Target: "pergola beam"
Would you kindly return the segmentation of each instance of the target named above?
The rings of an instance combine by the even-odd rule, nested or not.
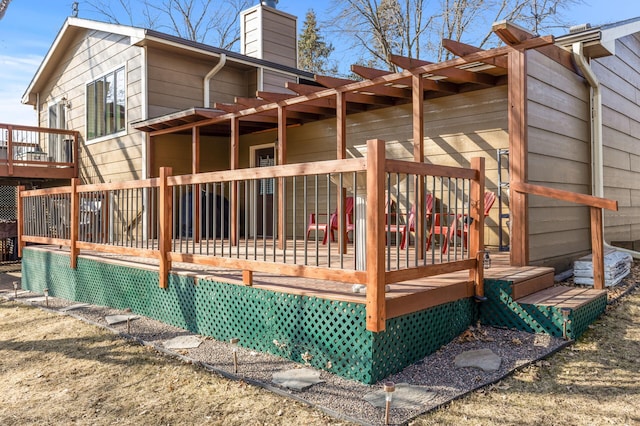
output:
[[[453,40],[449,39],[442,39],[442,46],[447,50],[457,56],[462,57],[475,53],[484,52],[484,50],[480,48]],[[508,68],[508,61],[506,57],[495,57],[497,58],[488,59],[480,62],[491,65],[501,68],[506,69]]]
[[[486,74],[464,70],[452,67],[447,69],[442,69],[432,73],[431,74],[444,77],[466,83],[473,83],[488,86],[494,86],[496,83],[496,77]],[[395,64],[406,70],[409,69],[409,70],[426,65],[432,65],[432,62],[396,55],[391,55],[390,60]]]
[[[397,88],[384,85],[371,85],[366,91],[366,92],[377,95],[410,100],[411,98],[411,91],[407,89]],[[328,88],[336,88],[356,82],[355,80],[344,79],[340,78],[316,75],[315,80],[319,83]],[[346,99],[351,102],[350,98]]]
[[[459,92],[458,84],[446,82],[441,80],[439,81],[424,79],[422,85],[425,90],[453,94]],[[351,68],[352,72],[356,73],[364,78],[371,79],[388,75],[393,73],[387,71],[370,68],[358,65],[352,65]],[[411,88],[412,84],[412,77],[407,77],[396,81],[392,84],[401,84]]]
[[[535,40],[536,35],[521,27],[513,23],[506,21],[496,22],[492,27],[492,31],[506,44],[517,49],[523,44]],[[571,53],[557,46],[550,44],[550,45],[541,47],[537,49],[539,52],[573,72],[579,74],[578,70],[574,65],[573,59]]]

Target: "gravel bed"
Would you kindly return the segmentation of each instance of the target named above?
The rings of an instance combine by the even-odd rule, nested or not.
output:
[[[381,389],[381,384],[367,385],[322,371],[320,378],[325,381],[304,391],[292,391],[272,384],[272,376],[275,372],[302,367],[303,365],[269,354],[261,353],[242,347],[238,348],[239,372],[233,375],[232,345],[201,336],[202,344],[196,349],[168,351],[163,348],[162,342],[178,336],[192,334],[187,331],[155,320],[140,316],[134,320],[109,326],[104,318],[109,315],[124,315],[132,312],[105,307],[89,305],[66,312],[72,316],[109,329],[118,334],[155,346],[166,352],[173,353],[190,361],[204,364],[208,368],[228,376],[255,383],[313,405],[331,415],[362,424],[382,424],[384,414],[382,409],[373,407],[363,399],[363,395]],[[494,383],[517,368],[549,355],[568,343],[564,340],[542,335],[535,335],[524,332],[485,327],[472,327],[459,337],[436,352],[386,379],[394,382],[426,387],[435,395],[416,410],[391,409],[391,424],[404,424],[416,416],[481,387]],[[498,371],[488,372],[472,368],[457,369],[454,365],[455,356],[465,351],[483,348],[490,349],[503,359]],[[48,309],[55,311],[78,303],[50,296]],[[18,301],[45,308],[45,302],[26,301],[42,295],[31,293],[23,293],[18,295]],[[3,296],[13,298],[13,291],[5,290]]]

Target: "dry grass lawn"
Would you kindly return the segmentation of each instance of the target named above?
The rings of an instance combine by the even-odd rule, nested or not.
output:
[[[0,301],[0,425],[52,424],[105,425],[178,425],[213,424],[236,425],[312,425],[345,424],[304,405],[241,382],[227,380],[202,369],[162,355],[149,348],[120,339],[109,332],[74,319],[7,301]],[[474,393],[413,421],[412,425],[478,425],[501,424],[526,425],[561,425],[640,424],[640,291],[636,289],[591,328],[579,342],[546,360],[529,367],[491,387]]]
[[[0,305],[0,393],[2,400],[0,407],[0,425],[61,424],[94,425],[197,425],[205,424],[244,425],[311,425],[344,424],[306,406],[244,383],[225,379],[200,368],[161,355],[152,349],[120,339],[107,331],[84,323],[70,317],[44,312],[39,309],[4,301]]]
[[[452,403],[440,410],[422,416],[411,424],[418,425],[491,425],[640,425],[640,289],[636,288],[634,292],[626,297],[616,306],[610,306],[606,315],[602,317],[574,345],[503,380],[489,389],[484,389]]]

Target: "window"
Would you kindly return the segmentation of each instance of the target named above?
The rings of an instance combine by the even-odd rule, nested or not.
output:
[[[125,129],[125,94],[126,90],[125,81],[125,68],[123,67],[106,75],[99,79],[92,82],[87,85],[87,100],[86,104],[87,124],[87,139],[92,139],[119,132]]]

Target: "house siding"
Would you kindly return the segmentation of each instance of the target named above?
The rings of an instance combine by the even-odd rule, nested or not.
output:
[[[198,106],[204,106],[204,78],[219,62],[218,58],[203,59],[158,49],[148,49],[147,58],[149,117],[154,117]],[[232,67],[228,64],[217,73],[210,83],[210,100],[212,107],[214,102],[233,103],[236,96],[249,96],[248,89],[250,85],[249,79],[251,72],[241,68]]]
[[[425,162],[469,168],[471,158],[481,156],[486,158],[486,189],[495,192],[497,188],[497,173],[496,148],[508,148],[507,117],[507,89],[503,86],[463,94],[453,97],[436,98],[425,102]],[[387,158],[413,160],[412,127],[412,110],[410,104],[399,106],[350,115],[347,118],[347,157],[360,157],[366,155],[366,140],[379,138],[386,141]],[[330,119],[289,128],[287,134],[287,163],[298,163],[336,159],[336,119]],[[249,146],[272,143],[277,139],[276,131],[242,136],[240,148],[240,167],[249,167]],[[485,231],[485,242],[489,245],[498,245],[498,207],[497,202],[492,208]],[[319,199],[320,205],[326,206],[326,199]]]
[[[586,194],[591,194],[590,151],[589,90],[583,79],[561,65],[536,51],[530,51],[528,55],[528,77],[527,82],[528,104],[528,179],[530,183],[555,188]],[[530,263],[555,266],[562,270],[576,257],[590,251],[589,216],[588,208],[574,205],[539,196],[529,196],[529,239]]]
[[[66,97],[70,102],[71,108],[67,110],[67,127],[79,131],[81,135],[81,140],[79,164],[81,180],[85,183],[93,183],[137,179],[141,177],[141,144],[142,137],[138,134],[128,134],[110,139],[103,139],[94,143],[86,140],[86,84],[121,66],[126,66],[127,102],[126,123],[141,119],[141,48],[130,45],[130,39],[126,36],[98,31],[86,30],[79,33],[65,49],[65,53],[48,80],[48,84],[41,92],[41,102],[39,114],[39,124],[48,127],[48,103]]]
[[[616,55],[593,60],[591,65],[601,84],[602,95],[603,129],[604,197],[618,200],[619,212],[606,211],[604,216],[605,230],[605,241],[640,241],[640,34],[635,34],[616,40]]]

